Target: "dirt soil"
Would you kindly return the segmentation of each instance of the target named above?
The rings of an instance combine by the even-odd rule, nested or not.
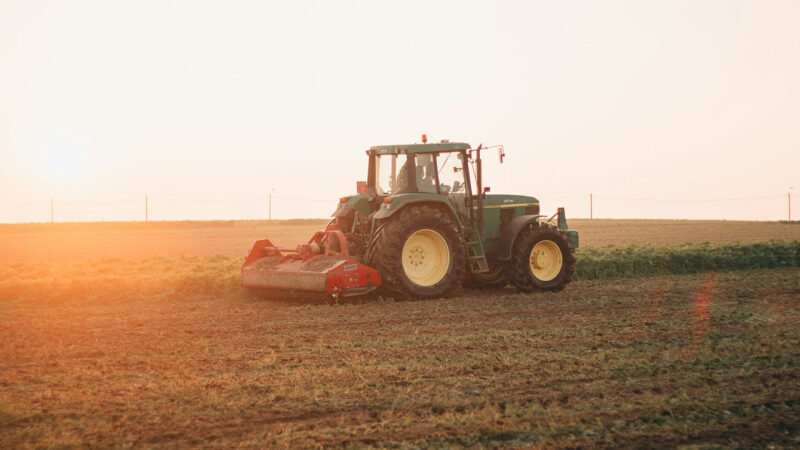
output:
[[[562,293],[522,295],[509,290],[467,292],[456,299],[415,302],[370,301],[336,306],[270,302],[238,296],[150,295],[127,297],[41,294],[40,299],[0,299],[0,448],[242,447],[246,448],[381,447],[577,447],[798,448],[800,438],[800,269],[777,270],[575,283]]]
[[[365,300],[334,306],[299,300],[291,303],[249,298],[239,286],[239,267],[253,240],[267,236],[282,246],[294,246],[325,225],[325,221],[299,221],[291,223],[223,222],[0,225],[0,425],[0,448],[255,447],[596,447],[800,447],[800,311],[800,269],[791,269],[669,277],[574,282],[563,293],[522,295],[509,290],[469,291],[453,299],[416,302]],[[797,223],[573,220],[585,247],[632,244],[666,246],[692,242],[724,243],[800,239]]]

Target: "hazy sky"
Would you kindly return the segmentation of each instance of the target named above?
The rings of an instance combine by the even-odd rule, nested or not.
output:
[[[751,218],[785,219],[789,186],[800,199],[800,1],[599,1],[595,2],[337,1],[0,1],[0,222],[49,220],[49,198],[55,198],[57,220],[141,219],[145,193],[150,195],[152,219],[261,218],[266,215],[266,194],[274,188],[274,217],[326,217],[340,196],[355,191],[355,181],[366,177],[365,149],[374,144],[414,142],[424,132],[434,139],[506,145],[507,163],[489,173],[492,192],[536,194],[547,212],[566,205],[568,216],[588,217],[588,194],[593,191],[597,217]]]

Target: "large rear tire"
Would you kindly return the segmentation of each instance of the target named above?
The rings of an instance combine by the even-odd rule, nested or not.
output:
[[[383,289],[388,295],[417,298],[433,298],[446,296],[459,290],[464,276],[465,266],[464,249],[460,239],[458,227],[447,213],[433,207],[421,205],[408,207],[399,212],[380,227],[368,253],[371,264],[380,271],[383,282]]]
[[[512,257],[511,272],[511,281],[517,289],[524,292],[543,291],[560,291],[569,283],[574,272],[576,261],[573,253],[569,246],[566,236],[553,227],[542,226],[532,228],[522,231],[515,241]]]

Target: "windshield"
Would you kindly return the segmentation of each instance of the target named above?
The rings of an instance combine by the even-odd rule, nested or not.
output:
[[[465,183],[463,169],[464,153],[448,153],[438,155],[438,167],[439,171],[438,176],[440,183],[440,191],[444,194],[465,194]]]
[[[435,162],[433,154],[399,155],[375,155],[375,177],[377,194],[383,196],[406,192],[419,192],[453,194],[465,194],[464,175],[462,171],[464,154],[452,152],[448,153],[438,154]],[[440,183],[438,191],[436,185],[437,177]],[[436,169],[438,165],[438,175]]]
[[[406,155],[377,155],[375,159],[376,187],[378,195],[388,195],[399,192],[408,188],[407,183],[407,163],[409,159]]]

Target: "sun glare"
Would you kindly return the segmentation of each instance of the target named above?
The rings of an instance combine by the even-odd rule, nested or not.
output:
[[[86,151],[83,145],[67,142],[49,144],[42,150],[41,158],[43,173],[47,183],[54,189],[61,189],[69,187],[73,187],[81,182],[86,174]]]

